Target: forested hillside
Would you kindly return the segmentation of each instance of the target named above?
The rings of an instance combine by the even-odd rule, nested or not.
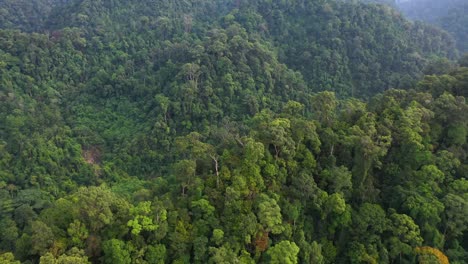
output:
[[[45,23],[47,21],[50,14],[59,4],[63,3],[67,0],[0,0],[0,24],[2,28],[20,29],[27,31],[35,31],[44,29]]]
[[[212,1],[125,0],[0,1],[0,216],[0,263],[422,263],[465,263],[468,258],[467,106],[465,100],[468,89],[468,56],[458,60],[454,40],[445,32],[418,22],[409,22],[393,9],[382,5],[323,0],[303,1],[256,0]]]
[[[412,19],[425,21],[438,26],[451,33],[456,38],[458,49],[464,52],[468,52],[468,2],[464,0],[446,0],[442,1],[436,0],[409,0],[411,1],[400,2],[399,7],[406,15]]]

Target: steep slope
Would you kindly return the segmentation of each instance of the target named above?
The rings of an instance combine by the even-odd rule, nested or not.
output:
[[[452,34],[455,38],[457,42],[457,46],[460,51],[464,52],[468,52],[468,3],[464,2],[462,4],[452,7],[445,16],[442,16],[437,22],[441,27]]]
[[[427,21],[431,23],[436,23],[440,18],[448,15],[453,9],[463,5],[467,1],[459,0],[448,0],[444,1],[430,0],[411,0],[407,1],[401,1],[397,3],[400,9],[412,19],[422,20]]]
[[[201,40],[211,29],[220,28],[225,30],[233,22],[239,23],[249,34],[260,37],[264,43],[269,43],[276,49],[280,61],[292,68],[301,72],[309,86],[316,91],[331,90],[343,96],[353,96],[366,97],[393,87],[407,87],[412,85],[412,80],[422,77],[422,70],[433,56],[454,58],[456,54],[453,40],[446,33],[420,23],[411,24],[393,10],[381,5],[370,5],[351,3],[314,1],[275,1],[271,2],[257,1],[198,1],[175,3],[151,0],[138,2],[118,1],[74,1],[57,9],[47,22],[49,30],[59,30],[65,26],[81,28],[85,36],[108,40],[126,39],[135,40],[135,35],[144,36],[146,44],[132,49],[148,49],[148,43],[157,44],[162,41],[175,39],[187,33]]]
[[[27,263],[357,263],[411,263],[448,257],[452,263],[462,263],[467,256],[466,247],[468,219],[467,150],[468,112],[466,102],[468,69],[440,59],[443,76],[426,76],[411,90],[390,90],[374,95],[391,87],[416,83],[431,57],[453,56],[453,43],[442,31],[406,20],[387,7],[327,1],[255,1],[83,0],[65,2],[46,13],[37,32],[27,33],[14,30],[0,30],[0,235],[0,262],[14,263],[15,258]],[[370,97],[368,102],[346,96]]]
[[[317,90],[332,90],[341,95],[364,97],[380,92],[393,87],[411,87],[411,80],[417,79],[422,74],[421,70],[427,63],[428,56],[446,56],[452,58],[456,55],[453,41],[449,35],[432,27],[417,23],[410,23],[397,12],[387,6],[350,3],[313,1],[283,2],[278,1],[277,5],[258,4],[258,10],[265,22],[267,33],[275,42],[279,48],[280,60],[285,62],[288,66],[301,72],[310,86]],[[242,11],[238,14],[245,20],[256,21],[248,16],[249,12],[245,10],[246,16]],[[263,26],[259,21],[258,27]]]
[[[34,31],[38,31],[44,28],[45,23],[48,19],[48,17],[54,9],[64,4],[68,0],[0,0],[0,28],[17,29],[30,32]]]
[[[468,32],[467,28],[468,24],[468,3],[463,0],[449,0],[445,1],[431,0],[412,0],[410,1],[403,1],[398,3],[398,7],[411,19],[425,21],[431,24],[438,26],[451,33],[456,38],[458,49],[463,52],[468,52]]]

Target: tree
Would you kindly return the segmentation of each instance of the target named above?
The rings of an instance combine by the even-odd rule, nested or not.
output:
[[[88,238],[89,234],[89,232],[85,225],[78,220],[75,220],[74,222],[70,224],[67,230],[68,235],[71,237],[71,241],[73,245],[80,247],[84,246],[84,241]]]
[[[439,250],[435,248],[429,247],[425,246],[427,247],[418,247],[417,246],[416,251],[419,255],[419,259],[420,263],[431,263],[431,257],[434,261],[434,263],[443,264],[447,264],[449,263],[449,259],[444,254],[444,253]]]
[[[253,118],[253,122],[256,123],[256,132],[258,135],[260,141],[267,147],[272,146],[273,148],[273,154],[276,159],[281,157],[286,158],[294,156],[295,152],[295,143],[291,137],[291,121],[287,118],[273,118],[272,112],[264,110]]]
[[[98,187],[81,187],[75,194],[71,196],[71,200],[75,202],[78,209],[79,216],[78,218],[92,233],[96,233],[106,226],[116,224],[120,217],[126,217],[128,214],[128,208],[131,208],[126,201],[112,193],[110,189],[103,185]]]
[[[45,254],[52,245],[54,241],[54,235],[51,228],[42,222],[40,221],[34,221],[31,225],[32,232],[31,239],[32,247],[31,252],[34,254],[41,255]]]
[[[417,246],[421,246],[423,240],[420,235],[420,229],[409,216],[403,214],[399,214],[395,212],[390,212],[389,218],[391,222],[391,227],[390,231],[392,235],[387,241],[389,252],[390,257],[395,258],[399,255],[401,260],[402,254],[410,255],[413,253],[413,249]]]
[[[282,241],[267,250],[266,254],[267,254],[269,260],[268,263],[275,264],[297,264],[298,260],[297,256],[300,250],[298,246],[293,242],[287,241]]]
[[[456,194],[449,193],[442,200],[445,206],[444,217],[445,230],[444,234],[448,236],[457,237],[464,234],[468,227],[468,202],[467,198],[468,198],[467,192],[464,196],[460,196]]]
[[[154,231],[158,229],[158,224],[154,223],[151,217],[152,213],[151,206],[151,202],[147,201],[148,202],[143,202],[139,203],[136,207],[131,208],[130,213],[134,216],[133,219],[129,220],[127,224],[131,229],[131,233],[134,235],[139,235],[143,231]],[[165,221],[166,217],[165,211],[161,220]]]
[[[226,264],[236,262],[238,259],[235,253],[227,246],[229,245],[224,245],[220,248],[210,247],[209,250],[211,256],[208,262],[208,263],[213,264],[218,264],[218,263],[222,264]]]
[[[2,234],[0,241],[0,248],[5,251],[12,250],[13,250],[15,242],[18,238],[19,234],[19,231],[15,222],[15,221],[12,220],[8,218],[2,218],[0,221],[0,234]]]
[[[380,167],[382,163],[380,159],[386,155],[392,141],[392,139],[388,130],[380,129],[376,119],[376,115],[372,113],[367,113],[360,117],[356,125],[351,127],[351,135],[350,139],[354,141],[354,155],[353,178],[353,186],[360,197],[365,198],[371,193],[373,186],[369,182],[371,170],[375,167]],[[366,192],[365,188],[370,189]]]
[[[207,143],[201,141],[203,136],[197,132],[193,132],[184,137],[180,137],[176,138],[176,143],[177,151],[186,157],[193,160],[202,160],[208,158],[213,162],[216,179],[217,187],[219,187],[220,181],[220,158],[216,151],[215,147]]]
[[[385,212],[380,205],[376,204],[365,203],[360,206],[358,211],[353,212],[353,225],[352,232],[359,241],[364,241],[368,244],[372,244],[377,243],[380,241],[382,233],[390,228],[390,224]]]
[[[20,264],[20,261],[16,261],[14,255],[10,252],[5,252],[7,253],[0,254],[0,264]]]
[[[106,263],[125,264],[129,264],[132,262],[131,255],[125,242],[117,239],[113,239],[103,242],[104,262]]]
[[[350,263],[368,263],[377,264],[377,256],[368,253],[367,249],[366,249],[365,245],[362,244],[357,242],[353,242],[349,245],[348,250],[348,257],[350,261]]]
[[[324,264],[325,262],[324,257],[322,254],[322,246],[318,243],[315,241],[313,241],[310,246],[311,247],[310,256],[310,264]]]
[[[260,194],[258,201],[258,206],[257,204],[258,210],[257,215],[259,220],[263,227],[266,232],[270,232],[274,234],[278,234],[283,232],[284,228],[282,225],[282,219],[281,210],[276,201],[265,194]]]
[[[256,141],[248,137],[245,141],[243,151],[244,149],[244,155],[242,165],[240,166],[240,170],[241,176],[245,181],[247,185],[247,190],[239,190],[243,192],[248,191],[252,193],[257,193],[264,189],[264,183],[263,178],[261,174],[261,169],[259,163],[264,157],[264,150],[265,148],[263,144]]]
[[[27,204],[24,204],[15,209],[14,216],[15,222],[17,223],[18,227],[23,228],[37,218],[37,214],[34,211],[31,206]]]
[[[313,112],[317,120],[322,124],[328,126],[332,126],[335,120],[336,116],[336,109],[338,102],[336,98],[334,93],[326,91],[316,94],[312,99],[311,104],[313,108]]]
[[[305,108],[305,106],[299,102],[290,100],[290,101],[287,102],[283,108],[283,112],[287,114],[292,117],[297,116],[299,116],[303,115],[303,112]]]
[[[208,238],[204,236],[200,236],[196,238],[195,238],[193,242],[194,248],[194,255],[193,257],[194,263],[207,263],[208,257],[207,259],[208,243]]]
[[[196,162],[193,160],[181,160],[174,165],[174,171],[176,178],[181,186],[182,186],[182,195],[186,195],[186,189],[190,186],[194,179],[196,171]]]
[[[344,194],[348,194],[352,189],[352,175],[350,171],[344,166],[334,167],[330,169],[326,169],[320,173],[323,181],[321,183],[321,187],[326,190],[330,193],[336,193],[340,192]]]
[[[212,242],[219,246],[222,242],[224,238],[224,231],[220,229],[215,229],[213,230],[212,239],[211,237]]]
[[[160,264],[164,264],[167,257],[166,248],[163,244],[159,244],[155,245],[150,245],[148,246],[145,254],[145,258],[148,262],[149,263]]]
[[[164,118],[164,120],[167,124],[168,113],[168,111],[170,104],[170,99],[167,97],[161,94],[157,94],[154,99],[158,106],[160,111],[162,114]]]
[[[40,258],[40,264],[88,264],[92,263],[88,261],[88,257],[86,257],[84,251],[75,247],[71,249],[65,254],[61,255],[57,258],[56,258],[50,253],[45,254],[45,255]]]

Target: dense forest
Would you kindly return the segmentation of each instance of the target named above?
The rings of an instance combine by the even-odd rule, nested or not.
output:
[[[399,8],[409,17],[416,20],[425,21],[440,27],[449,32],[456,38],[458,49],[464,52],[468,52],[468,2],[465,0],[411,0],[399,3]]]
[[[468,259],[468,107],[465,100],[468,92],[468,54],[463,57],[450,33],[421,22],[411,22],[391,6],[357,1],[297,0],[176,0],[0,0],[0,263],[80,264],[91,263],[287,263],[465,263]]]

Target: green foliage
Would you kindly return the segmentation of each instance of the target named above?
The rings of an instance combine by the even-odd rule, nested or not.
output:
[[[125,242],[117,239],[110,239],[112,240],[105,241],[103,244],[103,250],[105,258],[104,261],[106,263],[112,263],[127,264],[131,263],[131,257],[126,245]]]
[[[40,221],[34,221],[31,226],[32,230],[31,241],[32,246],[31,253],[41,255],[45,254],[54,241],[54,235],[50,227]]]
[[[442,28],[453,35],[457,42],[457,46],[460,51],[464,52],[468,52],[467,39],[467,30],[465,26],[468,19],[468,17],[464,11],[467,7],[467,3],[462,0],[448,0],[442,3],[434,0],[413,0],[411,1],[402,1],[399,4],[400,9],[411,18],[414,19],[425,21],[438,26]]]
[[[298,254],[300,249],[299,248],[294,242],[286,241],[282,241],[270,248],[267,252],[269,259],[268,263],[277,264],[282,264],[280,263],[289,264],[296,264],[298,263],[297,254]]]
[[[71,239],[71,241],[74,245],[79,246],[83,246],[83,242],[87,239],[89,235],[89,231],[87,230],[86,226],[82,224],[79,220],[75,220],[74,222],[70,224],[69,229],[68,227],[67,232]]]
[[[217,245],[221,244],[224,237],[224,231],[220,229],[215,229],[213,230],[212,241]]]
[[[265,231],[270,232],[274,234],[278,234],[283,232],[284,228],[282,225],[282,218],[280,210],[281,210],[276,201],[264,194],[261,194],[259,198],[258,205],[258,211],[257,215],[260,222],[265,230]]]
[[[126,217],[128,214],[129,205],[126,201],[118,197],[114,194],[105,186],[98,187],[88,187],[90,188],[83,187],[78,190],[70,199],[75,202],[78,209],[79,218],[92,232],[96,232],[106,227],[114,224],[118,222],[120,217]]]
[[[158,225],[154,224],[150,216],[151,214],[151,202],[142,202],[132,209],[130,213],[134,215],[134,219],[128,221],[127,225],[131,228],[131,233],[135,235],[139,234],[143,231],[154,231],[158,229]],[[162,217],[164,221],[166,217],[165,214]]]
[[[0,89],[0,253],[0,263],[62,263],[412,263],[417,261],[415,247],[432,247],[446,253],[452,263],[463,263],[467,256],[465,247],[468,224],[467,106],[468,74],[464,57],[456,66],[454,44],[447,34],[424,24],[409,22],[389,7],[352,1],[241,1],[169,1],[165,0],[113,1],[20,1],[0,0]]]
[[[145,260],[149,262],[147,263],[163,264],[165,263],[166,255],[166,248],[164,245],[160,244],[154,246],[153,245],[149,245],[147,250],[145,254]]]
[[[20,264],[20,262],[15,260],[15,259],[14,255],[10,252],[7,252],[0,255],[0,263],[3,264]]]
[[[40,258],[40,264],[88,264],[92,263],[88,261],[88,256],[87,258],[84,251],[74,247],[74,248],[71,249],[66,253],[55,258],[51,253],[48,253]]]

